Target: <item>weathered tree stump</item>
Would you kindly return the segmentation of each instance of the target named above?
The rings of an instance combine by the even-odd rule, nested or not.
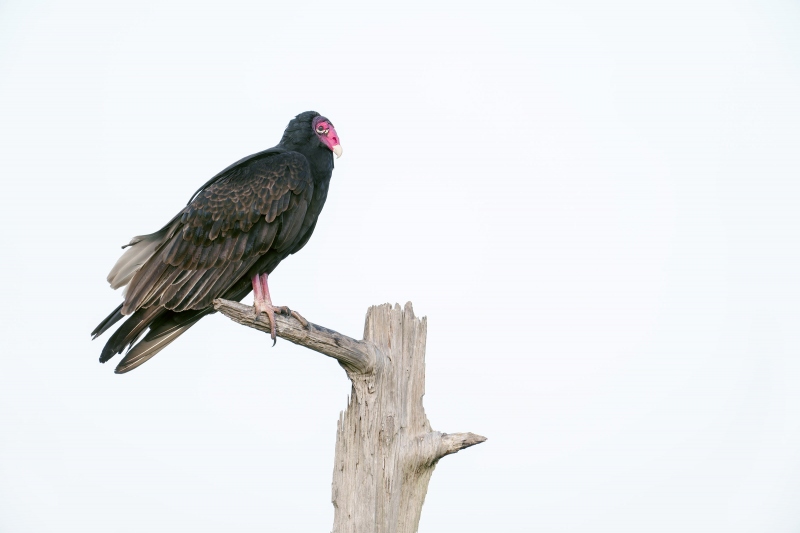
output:
[[[277,333],[280,337],[337,359],[346,372],[352,384],[348,407],[339,417],[332,487],[332,501],[335,509],[333,533],[413,533],[417,531],[422,507],[431,475],[439,459],[467,447],[484,442],[487,438],[470,433],[449,434],[432,431],[421,401],[425,391],[425,351],[427,319],[415,317],[410,301],[404,308],[387,304],[370,307],[367,313],[363,340],[359,341],[311,323],[306,327],[293,317],[277,316]],[[269,333],[269,323],[264,319],[254,320],[253,308],[236,302],[215,300],[215,308],[236,322]]]

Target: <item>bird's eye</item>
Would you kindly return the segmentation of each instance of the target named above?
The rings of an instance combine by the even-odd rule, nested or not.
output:
[[[316,130],[316,132],[320,134],[325,133],[325,128],[323,125],[319,125]]]

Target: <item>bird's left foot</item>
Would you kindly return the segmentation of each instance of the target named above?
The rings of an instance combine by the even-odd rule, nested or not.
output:
[[[273,346],[275,345],[277,337],[275,315],[277,314],[294,317],[302,324],[304,328],[308,328],[308,321],[298,313],[290,309],[286,306],[274,306],[271,301],[267,282],[268,274],[261,274],[253,277],[252,281],[254,292],[254,304],[255,320],[257,320],[259,315],[264,312],[267,316],[270,324],[270,335],[273,341]]]

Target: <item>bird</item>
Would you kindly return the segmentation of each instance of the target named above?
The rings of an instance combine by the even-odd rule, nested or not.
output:
[[[292,118],[276,146],[240,159],[211,178],[194,193],[185,207],[155,233],[133,237],[106,278],[113,289],[123,288],[123,301],[91,334],[94,340],[121,320],[127,318],[107,341],[100,355],[100,362],[104,363],[127,349],[114,372],[120,374],[133,370],[157,354],[205,316],[214,312],[213,301],[218,298],[240,301],[253,290],[255,318],[265,313],[269,321],[273,344],[276,339],[275,314],[293,314],[307,327],[307,321],[286,307],[272,305],[267,278],[283,259],[303,248],[311,237],[327,197],[335,160],[343,151],[332,121],[314,111],[307,111]]]

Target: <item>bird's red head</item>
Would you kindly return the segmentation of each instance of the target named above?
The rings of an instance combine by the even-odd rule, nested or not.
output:
[[[341,156],[342,150],[337,133],[332,123],[326,118],[322,116],[316,116],[312,122],[312,127],[315,134],[323,144],[324,144],[335,154],[337,158]]]

